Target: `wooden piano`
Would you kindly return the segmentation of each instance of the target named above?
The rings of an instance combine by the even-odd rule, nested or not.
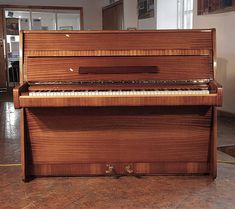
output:
[[[21,33],[21,66],[20,85],[14,89],[14,102],[15,108],[21,108],[22,177],[26,181],[32,177],[47,176],[79,176],[112,175],[116,176],[127,175],[176,174],[188,175],[207,174],[216,178],[216,156],[217,122],[216,107],[222,105],[222,87],[214,80],[215,62],[215,29],[206,30],[112,31],[25,31]]]

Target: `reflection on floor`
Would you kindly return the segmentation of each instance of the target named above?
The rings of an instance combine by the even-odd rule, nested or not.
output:
[[[219,163],[218,164],[218,177],[214,182],[210,178],[203,176],[194,177],[186,176],[161,176],[143,177],[139,179],[132,177],[123,177],[119,179],[115,179],[107,177],[91,178],[69,178],[65,177],[61,178],[38,178],[28,183],[22,183],[20,175],[20,166],[8,167],[0,167],[0,208],[23,208],[27,209],[40,208],[102,208],[158,208],[170,208],[168,209],[177,208],[206,208],[231,209],[235,208],[235,165],[222,163],[220,161],[235,161],[233,157],[222,152],[218,152]],[[15,164],[20,163],[20,155],[19,110],[14,109],[11,97],[5,94],[0,94],[0,164]],[[235,118],[221,117],[219,118],[218,145],[235,144]]]

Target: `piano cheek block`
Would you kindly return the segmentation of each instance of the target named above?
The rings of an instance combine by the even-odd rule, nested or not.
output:
[[[214,53],[215,29],[203,30],[123,31],[52,31],[23,31],[20,35],[22,55],[21,60],[20,85],[13,90],[15,108],[21,108],[22,179],[28,182],[32,177],[47,176],[95,176],[99,175],[119,177],[123,175],[131,175],[135,176],[161,174],[194,175],[205,174],[215,178],[217,173],[216,162],[217,118],[216,107],[222,105],[223,89],[214,79],[212,64],[215,60]]]

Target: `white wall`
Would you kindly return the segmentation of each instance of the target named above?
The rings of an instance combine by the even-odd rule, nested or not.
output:
[[[79,7],[83,7],[84,23],[84,29],[90,29],[88,30],[97,29],[101,29],[102,27],[102,11],[100,5],[100,0],[48,0],[44,1],[38,0],[0,0],[0,4],[15,5],[29,5],[50,6],[60,6]]]
[[[137,0],[125,0],[123,1],[124,15],[124,29],[133,28],[137,28],[137,22],[138,18],[137,9]]]
[[[235,26],[235,11],[231,12],[216,14],[197,16],[197,2],[198,1],[194,0],[194,19],[193,28],[216,28],[216,33],[217,39],[216,43],[217,47],[217,64],[216,79],[223,85],[224,91],[224,99],[223,110],[229,112],[235,113]]]
[[[157,29],[177,29],[177,0],[157,0]]]
[[[138,20],[138,29],[156,29],[156,18],[154,17],[152,18],[142,19]]]
[[[155,0],[155,4],[154,5],[155,9],[154,13],[155,13],[153,18],[151,18],[140,20],[138,22],[138,28],[141,29],[177,29],[177,20],[178,16],[177,11],[177,0]]]

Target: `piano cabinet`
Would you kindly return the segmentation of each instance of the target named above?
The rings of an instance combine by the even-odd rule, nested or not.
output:
[[[222,106],[223,94],[223,87],[215,81],[214,71],[216,66],[215,29],[197,30],[97,31],[22,31],[20,35],[20,85],[13,89],[13,96],[15,108],[21,108],[21,143],[22,177],[24,181],[28,181],[34,177],[57,176],[113,176],[118,177],[124,175],[208,175],[215,179],[217,171],[216,148],[217,144],[217,107]]]

